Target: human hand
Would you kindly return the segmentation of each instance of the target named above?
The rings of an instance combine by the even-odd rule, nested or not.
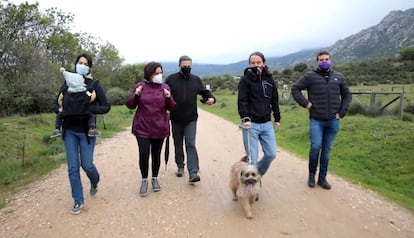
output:
[[[209,98],[204,102],[209,105],[215,104],[214,103],[214,98]]]
[[[169,90],[164,88],[163,90],[165,90],[163,92],[165,97],[168,98],[172,95],[171,94]]]
[[[312,108],[312,103],[310,102],[309,101],[306,107],[307,110],[308,108],[308,110]]]
[[[275,130],[278,130],[280,127],[280,122],[275,122],[274,125]]]
[[[246,129],[250,129],[251,127],[251,121],[246,121],[241,124],[241,128]]]
[[[135,91],[135,93],[136,95],[140,95],[142,91],[143,86],[141,85],[137,87]]]

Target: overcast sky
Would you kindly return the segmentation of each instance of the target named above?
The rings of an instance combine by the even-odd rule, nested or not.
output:
[[[414,7],[414,0],[255,0],[210,0],[206,1],[188,0],[115,0],[109,1],[93,0],[28,0],[29,3],[39,2],[40,9],[55,7],[67,13],[72,13],[75,19],[71,32],[85,32],[112,44],[119,50],[120,56],[124,58],[126,63],[134,64],[150,61],[177,61],[182,54],[190,55],[195,63],[227,64],[245,60],[252,51],[262,51],[267,57],[279,56],[310,48],[329,46],[341,39],[377,24],[392,10],[406,10]],[[25,1],[20,0],[10,0],[14,5]]]

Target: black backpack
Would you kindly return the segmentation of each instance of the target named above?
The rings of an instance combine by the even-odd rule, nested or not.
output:
[[[67,86],[63,92],[63,110],[61,114],[62,119],[77,119],[81,120],[90,118],[90,112],[89,108],[91,101],[91,96],[94,92],[98,83],[98,79],[89,81],[87,86],[87,90],[82,92],[68,92]]]

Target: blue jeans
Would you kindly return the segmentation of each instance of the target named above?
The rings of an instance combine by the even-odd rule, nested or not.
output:
[[[85,171],[90,181],[91,186],[96,187],[99,181],[100,177],[96,167],[93,162],[93,155],[96,141],[96,137],[90,137],[88,142],[87,136],[85,132],[77,132],[70,130],[65,129],[64,134],[64,144],[66,152],[66,156],[67,162],[69,179],[73,198],[76,203],[84,203],[83,191],[80,174],[80,166]]]
[[[264,175],[267,171],[272,161],[276,156],[277,147],[275,133],[272,121],[269,121],[264,123],[251,123],[251,129],[242,129],[243,137],[243,142],[245,149],[247,155],[250,155],[250,163],[256,165],[261,175]],[[264,154],[262,158],[258,162],[258,153],[259,141],[260,143]]]
[[[184,160],[183,141],[185,141],[185,145],[187,158],[187,168],[189,173],[199,173],[199,159],[196,147],[196,135],[197,121],[192,121],[185,124],[177,123],[172,120],[172,133],[174,142],[175,154],[175,161],[178,168],[184,168],[185,165]]]
[[[309,137],[310,139],[309,164],[309,173],[314,174],[316,173],[319,159],[320,161],[320,165],[319,178],[325,179],[328,169],[328,165],[330,158],[330,152],[334,141],[339,130],[339,119],[334,118],[329,120],[317,120],[311,118],[310,121]]]

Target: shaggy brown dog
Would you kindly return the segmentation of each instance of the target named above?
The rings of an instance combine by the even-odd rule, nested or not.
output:
[[[230,175],[230,187],[233,193],[233,201],[238,201],[239,200],[247,218],[253,218],[251,207],[254,203],[259,194],[260,188],[260,181],[261,177],[256,166],[249,164],[247,156],[244,156],[241,160],[233,164],[231,168]]]

